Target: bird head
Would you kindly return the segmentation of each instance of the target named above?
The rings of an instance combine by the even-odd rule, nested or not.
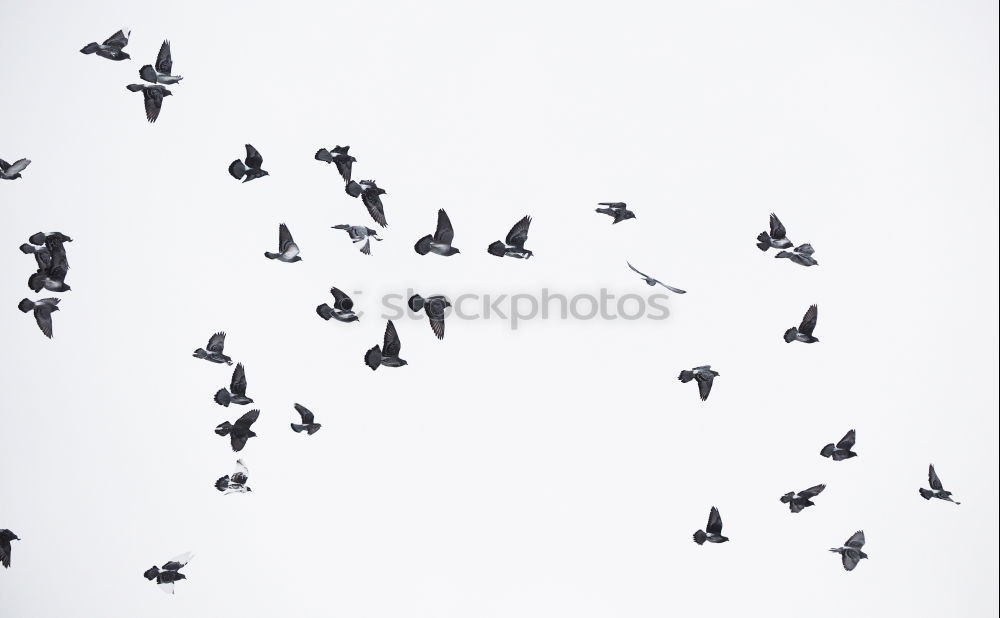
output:
[[[252,489],[248,487],[246,487],[246,491],[249,493],[252,492]]]
[[[409,363],[405,360],[401,359],[399,361],[399,365],[402,366],[404,366],[408,364]]]
[[[131,59],[131,56],[126,52],[123,51],[119,53],[119,58],[123,60],[127,60]]]
[[[163,94],[163,96],[172,96],[173,93],[169,90],[164,89]]]

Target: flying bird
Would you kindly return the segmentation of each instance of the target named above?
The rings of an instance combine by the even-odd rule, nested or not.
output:
[[[793,341],[798,341],[806,343],[813,343],[820,340],[812,335],[817,322],[818,312],[818,306],[814,304],[809,307],[802,320],[798,328],[793,327],[786,330],[783,337],[785,342],[789,343]]]
[[[84,54],[96,54],[101,57],[117,61],[126,60],[130,59],[130,55],[122,50],[128,43],[130,32],[126,33],[121,30],[119,30],[102,43],[91,42],[83,47],[80,52]]]
[[[252,489],[246,485],[248,478],[248,469],[242,460],[238,459],[236,462],[236,467],[233,473],[219,478],[215,483],[215,488],[219,491],[226,495],[233,493],[247,493],[252,492]]]
[[[850,449],[855,445],[856,432],[853,428],[844,435],[840,441],[835,444],[831,443],[824,446],[820,453],[824,457],[831,458],[835,461],[839,461],[851,458],[858,455]]]
[[[610,202],[606,203],[599,203],[600,206],[606,206],[606,208],[598,208],[594,210],[599,213],[608,215],[614,218],[612,224],[616,224],[624,220],[635,218],[635,213],[627,209],[626,203],[622,202]]]
[[[658,284],[677,294],[685,294],[687,291],[673,287],[643,273],[627,262],[628,267],[641,276],[647,285],[654,286]]]
[[[245,144],[246,156],[244,161],[234,160],[230,165],[228,169],[230,174],[237,180],[243,179],[244,183],[270,174],[262,169],[263,159],[259,152],[251,144]]]
[[[153,566],[145,571],[143,575],[148,580],[156,582],[160,590],[168,594],[174,594],[174,583],[181,580],[186,579],[185,575],[178,571],[193,559],[193,554],[188,552],[174,558],[160,567]]]
[[[806,267],[811,266],[818,265],[818,261],[813,258],[814,250],[811,244],[806,243],[797,247],[791,252],[782,250],[774,258],[786,258],[795,263]]]
[[[383,345],[381,348],[377,345],[368,350],[364,357],[364,361],[374,372],[380,365],[388,367],[400,367],[408,364],[406,361],[398,357],[401,349],[401,343],[393,323],[390,319],[386,327]]]
[[[527,240],[531,217],[526,215],[511,228],[506,237],[505,242],[496,241],[488,246],[488,253],[495,256],[502,257],[507,256],[519,259],[527,259],[533,256],[533,252],[524,248],[524,244]]]
[[[919,493],[925,500],[929,500],[935,498],[951,502],[957,505],[961,503],[952,499],[952,492],[945,490],[936,472],[933,464],[929,464],[928,478],[931,489],[929,490],[922,488],[919,489]]]
[[[144,65],[140,70],[139,74],[142,80],[155,84],[163,84],[170,85],[178,83],[184,77],[172,75],[172,62],[170,42],[168,40],[164,40],[160,48],[155,65]]]
[[[782,249],[792,247],[793,243],[787,238],[785,227],[774,213],[770,213],[770,231],[765,231],[759,234],[757,238],[757,247],[762,251],[766,251],[771,248]]]
[[[334,298],[334,304],[331,308],[326,302],[316,307],[317,315],[328,321],[332,318],[341,322],[352,322],[360,320],[353,310],[354,303],[348,295],[336,287],[331,287],[330,292]]]
[[[5,180],[14,180],[22,178],[21,173],[32,161],[26,158],[22,158],[10,164],[0,158],[0,179]]]
[[[444,256],[450,256],[461,252],[456,248],[452,244],[454,236],[454,231],[449,218],[444,209],[439,209],[436,230],[433,235],[427,235],[418,240],[414,247],[416,252],[421,255],[425,255],[429,253],[433,253]]]
[[[364,242],[359,251],[366,255],[371,255],[369,238],[381,241],[382,239],[377,237],[377,231],[364,226],[356,225],[341,224],[331,227],[334,229],[345,230],[349,235],[353,243]]]
[[[222,388],[217,391],[214,396],[214,401],[220,405],[227,407],[232,403],[238,405],[245,405],[253,403],[253,399],[246,396],[247,381],[244,367],[242,363],[238,363],[233,372],[229,389]]]
[[[714,505],[710,511],[709,518],[705,530],[697,530],[693,536],[694,541],[699,545],[703,545],[706,541],[710,543],[723,543],[728,541],[729,539],[721,534],[723,525],[718,509]]]
[[[811,500],[823,491],[827,485],[820,484],[801,491],[797,492],[789,492],[780,497],[780,502],[788,504],[792,513],[797,513],[810,506],[815,506]]]
[[[706,401],[711,391],[714,379],[720,375],[718,372],[712,370],[710,365],[694,367],[692,370],[683,370],[677,378],[683,383],[690,382],[692,379],[696,381],[698,385],[700,397],[702,401]]]
[[[215,433],[221,436],[229,436],[233,452],[240,452],[244,447],[249,439],[257,436],[250,428],[258,418],[260,413],[260,409],[255,409],[247,412],[240,417],[233,423],[226,421],[218,425],[215,430]]]
[[[11,563],[11,555],[12,551],[11,546],[11,542],[15,540],[20,540],[20,538],[9,529],[0,529],[0,563],[5,568],[9,568]]]
[[[301,424],[291,423],[291,429],[297,433],[305,431],[309,436],[319,431],[322,425],[314,422],[314,415],[310,410],[295,402],[294,407],[301,419]]]
[[[841,554],[843,566],[846,571],[852,571],[862,559],[868,559],[868,555],[861,550],[865,543],[865,537],[863,531],[856,531],[844,544],[844,546],[837,548],[832,548],[828,551]]]
[[[37,324],[45,336],[51,339],[53,336],[52,312],[59,310],[58,303],[61,301],[57,298],[46,298],[35,301],[24,298],[19,303],[18,308],[25,313],[33,312]]]
[[[264,252],[265,257],[272,260],[277,260],[281,262],[292,263],[303,260],[299,254],[300,250],[298,246],[294,241],[290,232],[286,224],[282,223],[279,226],[279,249],[278,253]]]
[[[444,339],[445,327],[445,321],[446,309],[452,305],[444,296],[437,295],[424,298],[417,293],[408,300],[408,305],[412,311],[417,312],[424,311],[428,317],[430,325],[436,337],[440,340]]]
[[[193,354],[194,357],[204,359],[214,363],[232,365],[233,363],[231,358],[223,353],[225,343],[226,333],[222,332],[216,332],[210,339],[207,345],[207,350],[200,348],[196,349]]]
[[[129,84],[125,87],[132,92],[143,92],[144,104],[146,115],[148,122],[153,123],[158,119],[162,106],[164,97],[168,96],[172,96],[172,92],[164,86],[158,85]]]
[[[69,267],[65,250],[61,242],[47,240],[45,251],[35,253],[38,270],[28,278],[28,287],[37,293],[43,289],[54,292],[61,292],[70,291],[71,287],[65,283]]]
[[[317,160],[336,165],[337,169],[346,184],[351,182],[352,163],[356,162],[356,158],[348,154],[350,146],[338,146],[331,149],[321,148],[315,153],[314,158]]]
[[[387,227],[387,223],[385,218],[384,209],[380,196],[386,194],[386,191],[378,187],[374,180],[364,180],[357,182],[352,180],[347,183],[345,190],[352,197],[361,197],[363,203],[374,221],[382,227]]]

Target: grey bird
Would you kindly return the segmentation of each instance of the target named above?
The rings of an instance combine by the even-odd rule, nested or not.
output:
[[[439,209],[438,214],[436,232],[432,235],[427,235],[418,240],[414,247],[415,251],[421,255],[432,253],[444,256],[450,256],[461,252],[456,248],[452,244],[454,237],[454,231],[452,225],[448,216],[444,209]]]
[[[15,540],[22,540],[9,529],[0,529],[0,563],[5,568],[9,568],[11,563],[11,555],[12,551],[11,546],[11,542]]]
[[[759,234],[757,238],[757,247],[762,251],[766,251],[771,248],[782,249],[792,247],[793,243],[787,238],[785,227],[774,213],[770,213],[770,231],[765,231]]]
[[[245,144],[246,156],[242,162],[238,158],[232,162],[228,169],[229,173],[237,180],[243,179],[243,183],[269,175],[269,172],[262,169],[263,159],[259,152],[250,144]]]
[[[236,462],[236,467],[233,473],[219,478],[215,483],[215,488],[219,491],[226,495],[233,493],[247,493],[252,492],[251,488],[247,486],[248,478],[248,469],[242,460],[239,458]]]
[[[424,311],[429,319],[430,325],[436,337],[440,340],[444,339],[446,309],[452,305],[444,296],[436,295],[425,298],[416,293],[408,301],[408,305],[412,311],[417,312]]]
[[[36,323],[45,336],[51,339],[53,335],[52,312],[59,310],[58,304],[60,301],[56,298],[46,298],[35,301],[24,298],[19,303],[18,308],[25,313],[33,312]]]
[[[718,372],[712,370],[710,365],[694,367],[692,370],[683,370],[677,378],[683,383],[687,383],[694,379],[698,385],[700,398],[703,401],[707,400],[713,385],[714,378],[720,375]]]
[[[386,194],[386,191],[378,187],[374,180],[364,180],[357,182],[350,180],[345,187],[346,192],[353,197],[361,197],[363,203],[374,221],[382,227],[387,227],[387,223],[385,218],[384,209],[380,196]]]
[[[332,229],[345,230],[350,237],[353,243],[364,242],[359,251],[366,255],[371,255],[370,244],[370,238],[380,242],[382,239],[377,237],[377,231],[373,229],[358,225],[341,224],[332,227]]]
[[[514,225],[508,233],[504,242],[496,241],[488,246],[488,253],[495,256],[500,257],[508,256],[519,259],[527,259],[533,256],[533,252],[524,248],[524,244],[527,240],[531,217],[526,215]]]
[[[174,594],[174,586],[175,582],[186,579],[185,575],[179,572],[193,557],[193,553],[187,552],[170,560],[161,567],[153,566],[145,571],[143,575],[148,581],[155,581],[160,590],[168,594]]]
[[[710,543],[723,543],[728,541],[729,539],[721,534],[723,526],[720,514],[717,508],[713,506],[710,511],[708,522],[704,530],[699,529],[694,533],[693,538],[698,545],[703,545],[706,541]]]
[[[830,458],[834,461],[840,461],[858,456],[851,450],[855,444],[856,434],[855,429],[850,429],[839,442],[826,444],[820,452],[821,456]]]
[[[934,465],[930,463],[928,471],[928,478],[931,489],[929,490],[922,488],[919,489],[919,493],[925,500],[929,500],[935,498],[951,502],[957,505],[961,503],[952,499],[952,492],[945,490],[940,479],[936,473]]]
[[[242,450],[249,439],[256,436],[251,427],[258,418],[260,413],[260,409],[254,409],[245,413],[233,423],[226,421],[218,425],[215,430],[215,433],[221,436],[229,436],[232,449],[235,453]]]
[[[673,287],[643,273],[627,262],[628,267],[641,276],[647,285],[654,286],[658,284],[677,294],[685,294],[687,291]]]
[[[157,120],[161,110],[164,98],[167,96],[172,96],[172,92],[165,87],[160,85],[129,84],[125,87],[132,92],[142,92],[144,99],[144,106],[148,122],[153,123]]]
[[[606,208],[598,208],[594,210],[599,213],[608,215],[614,218],[612,224],[616,224],[622,221],[635,218],[635,213],[627,209],[626,203],[622,202],[610,202],[606,203],[599,203],[600,206],[606,206]]]
[[[841,554],[843,566],[846,571],[852,571],[862,559],[867,559],[868,555],[861,550],[865,543],[865,537],[863,531],[856,531],[844,544],[844,546],[837,548],[832,548],[828,551]]]
[[[246,396],[247,382],[244,367],[242,363],[238,363],[233,372],[229,389],[223,388],[218,390],[214,396],[214,401],[220,405],[227,407],[232,403],[238,405],[245,405],[253,403],[253,399]]]
[[[818,312],[818,306],[813,303],[807,310],[798,328],[794,327],[787,329],[783,336],[785,342],[789,343],[793,341],[797,341],[811,344],[820,340],[812,335],[817,322]]]
[[[804,266],[811,266],[818,265],[818,261],[813,258],[814,250],[811,244],[806,243],[797,247],[791,252],[782,250],[774,258],[786,258],[795,263]]]
[[[337,169],[345,183],[351,183],[352,163],[356,162],[356,158],[348,154],[350,146],[340,146],[338,145],[331,149],[321,148],[315,153],[314,158],[319,161],[325,162],[329,164],[335,164]]]
[[[305,431],[309,436],[319,431],[322,425],[314,422],[314,415],[310,410],[295,402],[294,407],[301,419],[301,424],[291,423],[291,429],[297,433]]]
[[[377,370],[379,366],[394,367],[406,366],[408,362],[398,357],[401,349],[401,343],[393,323],[390,319],[386,327],[383,344],[381,348],[377,345],[368,350],[364,357],[364,363],[373,370]]]
[[[65,250],[60,241],[47,241],[45,252],[35,253],[38,270],[29,277],[27,286],[35,292],[39,292],[43,289],[54,292],[61,292],[70,291],[71,287],[65,283],[69,267]]]
[[[232,359],[223,353],[224,349],[226,334],[225,332],[216,332],[210,339],[207,345],[207,349],[197,348],[193,354],[194,357],[204,359],[214,363],[233,365]]]
[[[354,305],[352,299],[345,293],[335,287],[331,287],[330,292],[334,298],[334,305],[332,307],[325,303],[317,306],[316,310],[318,315],[327,321],[332,318],[341,322],[351,322],[358,321],[359,318],[352,309]]]
[[[126,60],[130,59],[130,55],[122,50],[128,43],[130,32],[126,33],[121,30],[119,30],[102,43],[91,42],[83,47],[80,52],[84,54],[96,54],[101,57],[117,61]]]
[[[5,180],[14,180],[22,178],[21,173],[32,161],[26,158],[22,158],[10,164],[0,158],[0,179]]]
[[[789,492],[780,497],[780,502],[788,504],[791,512],[796,513],[800,512],[805,508],[815,504],[810,500],[820,494],[825,488],[826,484],[820,484],[798,492]]]
[[[140,70],[139,74],[142,79],[150,83],[172,85],[178,83],[184,77],[172,75],[172,61],[170,41],[164,40],[160,48],[155,65],[144,65]]]
[[[286,224],[282,223],[279,226],[279,249],[278,253],[264,252],[265,257],[272,260],[277,260],[281,262],[292,263],[297,262],[302,260],[299,247],[294,241],[290,232]]]

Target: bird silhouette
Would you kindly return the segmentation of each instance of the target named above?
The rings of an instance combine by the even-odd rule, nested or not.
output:
[[[703,401],[707,400],[712,388],[714,378],[720,375],[718,372],[712,370],[710,365],[694,367],[692,370],[683,370],[677,378],[683,383],[687,383],[694,379],[698,385],[700,398]]]
[[[233,361],[230,357],[224,354],[224,348],[226,336],[226,332],[216,332],[210,339],[205,349],[199,348],[194,351],[193,357],[204,359],[214,363],[232,365]]]
[[[606,208],[598,208],[594,210],[599,213],[608,215],[613,218],[612,224],[616,224],[622,221],[635,218],[635,213],[627,209],[626,203],[622,202],[609,202],[605,203],[599,203],[600,206],[606,206]]]
[[[928,471],[928,479],[931,489],[929,490],[922,488],[919,489],[919,493],[925,500],[929,500],[935,498],[951,502],[957,505],[961,503],[952,499],[952,492],[945,490],[940,479],[936,473],[934,465],[930,463]]]
[[[233,493],[249,493],[253,490],[245,484],[248,482],[248,469],[242,460],[237,459],[235,471],[230,475],[223,476],[216,480],[215,485],[216,489],[226,495]]]
[[[25,298],[19,302],[18,308],[25,313],[32,312],[39,328],[45,336],[51,339],[53,335],[52,313],[59,310],[58,305],[60,301],[56,298],[46,298],[35,301]]]
[[[867,554],[861,550],[865,543],[865,537],[863,531],[856,531],[844,544],[844,546],[837,548],[832,548],[828,551],[841,554],[843,567],[847,571],[852,571],[862,559],[868,559]]]
[[[170,41],[164,40],[160,48],[155,65],[144,65],[140,70],[139,74],[142,80],[155,84],[163,84],[170,85],[175,84],[181,81],[184,77],[172,75],[172,61]]]
[[[353,243],[364,242],[359,251],[366,255],[370,255],[370,238],[380,241],[383,239],[377,237],[377,231],[367,227],[358,225],[340,224],[332,227],[332,229],[343,230],[347,232]]]
[[[417,312],[424,311],[428,318],[432,329],[436,337],[440,340],[444,338],[446,309],[452,305],[444,296],[436,295],[425,298],[417,294],[408,299],[408,305],[412,311]]]
[[[710,543],[723,543],[728,541],[729,539],[721,534],[723,525],[720,514],[717,508],[713,506],[710,511],[708,522],[704,530],[699,529],[694,533],[693,538],[698,545],[703,545],[706,541]]]
[[[408,362],[398,357],[401,349],[401,343],[393,323],[390,319],[386,327],[383,344],[381,348],[377,345],[368,350],[364,357],[364,361],[373,371],[378,369],[379,366],[394,367],[406,366]]]
[[[814,304],[809,307],[802,320],[798,328],[793,327],[786,330],[783,337],[785,342],[788,343],[795,341],[810,343],[818,342],[820,340],[812,335],[817,322],[818,312],[818,306]]]
[[[215,433],[221,436],[229,436],[233,452],[240,452],[245,446],[249,439],[256,436],[251,427],[259,417],[260,410],[255,409],[247,412],[240,417],[233,423],[226,421],[218,425],[215,430]]]
[[[757,247],[762,251],[766,251],[771,248],[782,249],[792,247],[793,243],[787,238],[785,227],[774,213],[770,213],[770,231],[765,231],[759,234],[757,238]]]
[[[317,314],[325,320],[333,319],[342,322],[351,322],[358,321],[359,317],[353,310],[354,303],[350,297],[339,289],[331,286],[330,291],[334,298],[334,305],[332,307],[325,303],[316,307]]]
[[[9,568],[11,563],[11,552],[12,554],[11,542],[15,540],[21,540],[18,536],[9,529],[0,529],[0,563],[5,568]]]
[[[857,454],[851,450],[855,443],[856,433],[854,429],[850,429],[837,444],[831,443],[824,446],[820,453],[824,457],[831,458],[835,461],[840,461],[857,456]]]
[[[84,54],[95,54],[104,58],[116,61],[126,60],[130,59],[130,55],[122,50],[128,43],[130,32],[126,34],[123,30],[119,30],[100,44],[93,42],[89,43],[79,51]]]
[[[164,97],[172,96],[172,91],[161,85],[130,84],[125,87],[132,92],[143,92],[144,106],[148,122],[152,123],[156,122],[161,111]]]
[[[314,415],[310,410],[295,402],[294,407],[301,419],[301,424],[291,423],[291,429],[297,433],[305,431],[309,436],[319,431],[322,425],[314,422]]]
[[[148,580],[156,582],[160,590],[168,594],[174,594],[174,583],[187,578],[179,570],[189,563],[193,556],[189,551],[176,557],[167,562],[161,567],[153,566],[145,571],[143,575]]]
[[[265,257],[272,260],[277,260],[281,262],[292,263],[297,262],[302,260],[299,247],[294,241],[290,232],[286,224],[282,223],[279,226],[279,249],[278,253],[264,252]]]
[[[262,169],[263,159],[259,152],[250,144],[245,144],[246,156],[243,162],[236,158],[229,166],[228,171],[234,178],[238,180],[242,179],[244,183],[269,175],[269,172]]]
[[[687,291],[673,287],[645,274],[637,269],[628,262],[627,263],[628,267],[641,276],[647,285],[654,286],[658,284],[677,294],[685,294]]]
[[[528,233],[531,220],[531,216],[525,216],[515,224],[508,233],[504,242],[496,241],[488,246],[488,253],[498,257],[513,257],[519,259],[527,259],[533,256],[533,252],[524,248],[524,244],[528,237]]]
[[[353,162],[356,162],[356,158],[348,154],[350,146],[338,146],[331,149],[321,148],[315,153],[314,158],[319,161],[335,164],[338,171],[345,183],[350,183],[351,179],[352,167]]]
[[[444,256],[450,256],[459,253],[459,249],[455,248],[452,244],[454,237],[454,231],[450,220],[444,209],[439,209],[436,230],[433,235],[427,235],[418,240],[414,247],[415,251],[421,255],[425,255],[429,253],[433,253]]]
[[[347,183],[346,188],[346,192],[353,197],[361,197],[363,203],[374,221],[383,228],[387,227],[387,223],[384,212],[384,208],[380,196],[386,194],[386,191],[378,186],[374,180],[364,180],[357,182],[352,180]]]
[[[229,389],[223,388],[218,390],[214,396],[214,401],[220,405],[227,407],[232,403],[238,405],[245,405],[253,403],[253,399],[246,396],[247,381],[244,367],[242,363],[238,363],[233,372]]]
[[[815,497],[825,489],[826,484],[820,484],[798,492],[789,492],[780,497],[780,502],[788,504],[791,512],[796,513],[801,512],[804,508],[815,505],[810,499]]]
[[[5,180],[14,180],[22,178],[21,172],[32,162],[26,158],[22,158],[10,164],[0,158],[0,179]]]

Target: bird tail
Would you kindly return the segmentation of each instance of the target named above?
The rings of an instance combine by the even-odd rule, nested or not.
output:
[[[194,357],[202,359],[207,358],[208,354],[204,349],[200,348],[197,348],[193,353]]]
[[[820,451],[821,456],[829,458],[834,454],[835,450],[835,444],[831,443],[823,447],[824,448]]]
[[[27,313],[31,312],[34,308],[34,304],[30,299],[24,298],[19,302],[18,307],[22,312]]]
[[[786,503],[786,504],[790,502],[794,494],[790,493],[787,493],[779,498],[781,503]]]
[[[130,84],[125,87],[130,91],[133,92],[138,92],[143,90],[144,86],[140,84]]]
[[[693,540],[699,545],[703,545],[707,539],[707,535],[704,531],[700,529],[693,534]]]
[[[214,396],[214,401],[220,405],[227,407],[230,405],[231,399],[231,395],[227,389],[223,388],[217,391]]]
[[[331,153],[327,148],[321,148],[315,153],[314,158],[319,161],[327,162],[328,164],[333,162],[333,157]]]
[[[301,433],[301,432],[306,430],[308,428],[304,425],[300,424],[291,423],[291,429],[297,433]]]
[[[382,356],[380,347],[377,345],[367,351],[364,357],[365,364],[370,367],[374,372],[381,364]]]
[[[356,198],[360,196],[362,192],[362,188],[359,183],[353,180],[350,181],[345,184],[345,190],[349,196]]]
[[[144,65],[139,72],[140,78],[146,81],[153,83],[157,83],[157,76],[156,72],[151,65]]]
[[[785,342],[789,343],[795,340],[799,330],[793,327],[785,331],[783,338]]]
[[[264,254],[268,259],[272,259],[273,260],[278,258],[280,254],[276,253],[268,252],[265,251]]]
[[[775,255],[775,258],[786,258],[791,257],[792,253],[783,250],[781,251]]]
[[[793,502],[789,503],[791,513],[798,513],[802,511],[805,507],[805,505]]]
[[[757,240],[757,247],[762,251],[767,251],[770,247],[770,237],[767,232],[763,232],[758,235]]]
[[[35,292],[39,292],[44,286],[44,281],[40,272],[36,272],[29,277],[28,282],[28,286]]]
[[[146,579],[151,581],[155,579],[158,575],[160,571],[157,566],[153,566],[148,569],[143,574]]]
[[[230,165],[228,169],[229,173],[237,180],[241,179],[246,173],[247,169],[243,162],[238,159],[233,161]]]
[[[319,316],[325,320],[329,320],[334,314],[333,310],[328,304],[324,303],[316,307],[316,311]]]
[[[431,244],[433,239],[433,235],[426,235],[417,241],[414,247],[416,252],[421,255],[425,255],[429,253]]]
[[[842,451],[833,453],[833,461],[840,461],[848,459],[856,456],[856,453],[849,451]]]
[[[423,308],[424,304],[424,298],[418,294],[414,294],[407,302],[410,309],[415,312],[419,312]]]
[[[320,429],[322,425],[318,423],[313,423],[306,426],[306,430],[308,435],[312,435]]]
[[[217,435],[224,436],[229,435],[230,431],[232,430],[233,426],[230,422],[226,421],[217,426],[214,431]]]
[[[100,49],[100,44],[93,42],[88,44],[80,50],[81,53],[86,54],[92,54]]]
[[[364,243],[360,249],[360,252],[366,255],[370,255],[371,254],[370,245],[370,239],[366,238]]]
[[[228,488],[230,478],[228,475],[219,478],[215,483],[215,487],[218,491],[223,492]]]
[[[920,487],[919,491],[920,495],[926,500],[930,500],[934,495],[935,494],[931,491]]]
[[[691,381],[694,377],[694,372],[686,370],[681,372],[678,378],[682,383],[687,383]]]
[[[36,252],[34,247],[31,244],[25,243],[19,246],[19,248],[22,253],[30,255]]]
[[[502,241],[497,241],[489,245],[488,249],[488,253],[492,255],[500,257],[504,257],[506,252],[506,246]]]

